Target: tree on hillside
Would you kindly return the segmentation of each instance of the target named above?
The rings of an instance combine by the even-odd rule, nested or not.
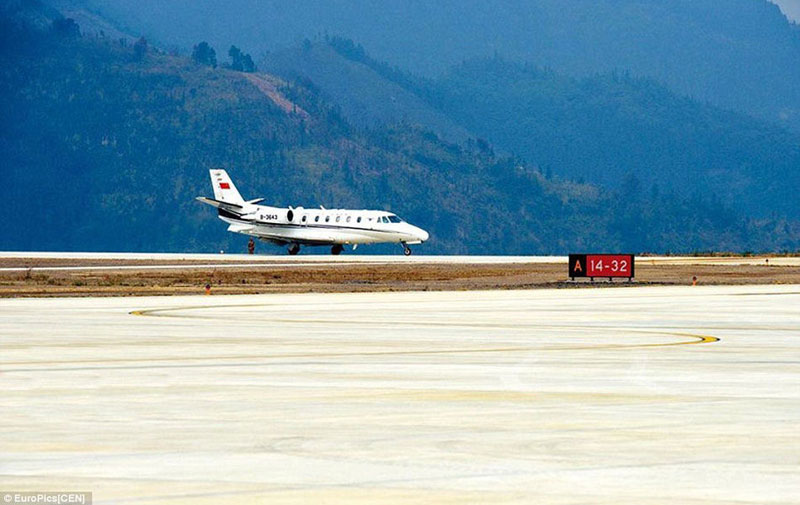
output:
[[[243,61],[243,71],[246,72],[251,73],[256,71],[256,67],[254,62],[251,57],[250,54],[244,54]]]
[[[216,69],[217,63],[215,50],[206,42],[204,41],[193,47],[192,58],[194,61],[200,64],[210,66]]]
[[[147,41],[144,37],[140,37],[134,45],[133,47],[134,53],[134,61],[142,61],[148,50],[148,45]]]
[[[250,55],[251,54],[244,53],[238,48],[232,45],[230,48],[228,53],[231,60],[230,68],[234,70],[251,73],[255,71],[255,65]]]
[[[243,71],[242,62],[242,54],[240,50],[236,46],[232,45],[229,50],[228,54],[231,59],[230,68],[237,71]]]

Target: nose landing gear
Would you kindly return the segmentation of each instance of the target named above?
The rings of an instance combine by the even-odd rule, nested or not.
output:
[[[404,255],[406,256],[410,256],[412,253],[412,251],[410,247],[405,243],[401,243],[404,249]]]

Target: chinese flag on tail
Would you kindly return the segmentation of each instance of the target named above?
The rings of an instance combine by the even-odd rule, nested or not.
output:
[[[224,182],[220,183],[220,188],[223,189],[230,189],[230,185],[228,183]]]

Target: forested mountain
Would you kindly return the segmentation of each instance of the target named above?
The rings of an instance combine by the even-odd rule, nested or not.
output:
[[[299,79],[311,82],[333,103],[337,104],[348,121],[363,127],[374,127],[396,122],[406,122],[421,125],[452,141],[464,141],[469,135],[466,129],[430,103],[418,87],[426,81],[376,61],[369,57],[364,49],[349,39],[335,37],[313,42],[307,41],[299,45],[269,54],[259,64],[266,70],[292,80]]]
[[[167,45],[189,48],[198,40],[207,39],[220,48],[238,43],[257,55],[324,34],[345,36],[363,43],[378,59],[427,76],[437,76],[465,60],[498,54],[508,60],[548,67],[566,75],[581,76],[618,71],[657,80],[675,92],[800,129],[800,31],[784,17],[777,6],[766,0],[509,0],[500,2],[477,0],[396,1],[392,0],[302,0],[290,2],[273,0],[76,0]]]
[[[467,62],[453,69],[437,83],[430,100],[454,120],[476,134],[490,139],[502,148],[537,162],[549,172],[574,179],[590,181],[610,188],[619,187],[627,174],[634,174],[648,189],[652,186],[677,193],[708,192],[726,201],[736,202],[737,208],[752,215],[767,216],[774,213],[800,218],[800,201],[796,197],[796,188],[800,187],[800,135],[738,113],[730,112],[677,95],[652,80],[632,77],[623,73],[612,73],[582,78],[565,77],[549,70],[489,58]]]
[[[439,132],[466,131],[538,165],[546,173],[618,189],[627,175],[634,175],[644,187],[685,195],[695,192],[712,194],[727,201],[735,201],[740,209],[757,216],[786,215],[800,218],[800,202],[793,195],[800,182],[800,135],[771,124],[677,95],[654,81],[617,72],[580,78],[566,76],[549,69],[512,63],[498,57],[471,60],[455,67],[439,79],[424,79],[372,59],[361,46],[341,37],[329,37],[265,57],[264,68],[288,77],[308,79],[339,105],[347,118],[357,122],[369,118],[371,122],[408,120]]]
[[[166,54],[145,43],[83,35],[71,20],[53,19],[45,28],[33,27],[0,8],[0,151],[5,177],[0,196],[10,210],[0,224],[0,249],[133,250],[241,250],[246,239],[227,233],[211,211],[193,201],[194,196],[210,193],[207,169],[218,165],[228,168],[248,197],[263,196],[277,205],[388,208],[431,231],[431,240],[421,252],[562,253],[575,248],[690,251],[695,249],[770,250],[795,249],[800,245],[798,224],[781,218],[752,220],[713,194],[674,195],[666,191],[656,194],[631,177],[616,191],[601,191],[594,186],[545,177],[537,167],[493,151],[486,141],[447,142],[431,131],[402,122],[368,129],[355,127],[309,82],[283,80],[265,73],[246,73]]]

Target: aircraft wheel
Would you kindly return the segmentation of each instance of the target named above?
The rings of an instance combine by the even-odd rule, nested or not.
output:
[[[406,246],[404,248],[404,255],[409,256],[412,254],[412,251],[410,247]]]
[[[288,248],[288,253],[291,255],[297,255],[300,250],[300,245],[298,244],[291,244]]]
[[[335,244],[337,245],[332,246],[331,250],[331,254],[335,255],[339,255],[343,250],[343,246],[339,244]]]

